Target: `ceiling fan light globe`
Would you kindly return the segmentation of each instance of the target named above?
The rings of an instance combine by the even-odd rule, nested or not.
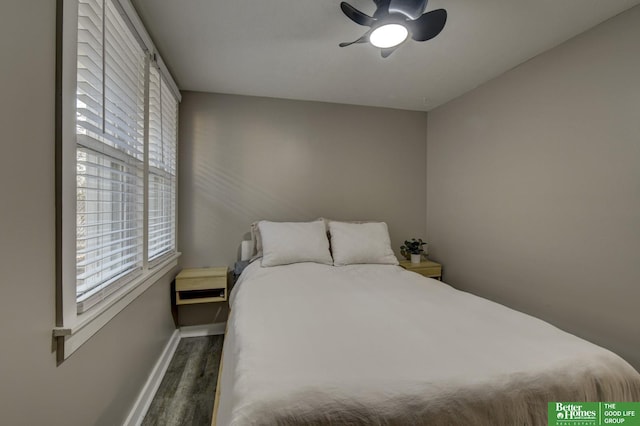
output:
[[[399,24],[385,24],[373,30],[369,37],[370,43],[375,47],[384,49],[394,47],[400,44],[406,40],[408,36],[408,32],[407,28]]]

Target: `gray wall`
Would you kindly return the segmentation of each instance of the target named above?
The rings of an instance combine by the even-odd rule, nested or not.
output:
[[[471,92],[428,114],[427,227],[432,257],[445,263],[445,280],[459,288],[493,299],[547,320],[564,329],[612,349],[640,369],[640,183],[640,57],[637,44],[640,38],[640,6],[635,8],[530,61]]]
[[[55,2],[50,0],[9,0],[1,2],[0,11],[0,94],[0,127],[2,131],[0,149],[1,204],[0,209],[0,268],[1,274],[0,323],[3,344],[0,353],[0,423],[10,425],[117,425],[124,420],[173,330],[170,308],[168,277],[149,289],[60,366],[56,367],[51,335],[55,324],[54,133]]]
[[[380,220],[388,223],[394,249],[398,250],[404,239],[424,236],[426,205],[426,113],[367,107],[192,92],[184,92],[180,108],[179,239],[183,266],[234,265],[240,242],[246,235],[252,222],[261,219],[280,221],[312,220],[320,216],[341,220]],[[188,307],[181,310],[181,322],[190,322],[188,311],[207,311],[210,319],[218,313],[209,307]]]

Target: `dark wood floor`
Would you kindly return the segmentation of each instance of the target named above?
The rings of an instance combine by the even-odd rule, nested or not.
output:
[[[210,425],[211,421],[217,377],[222,349],[223,335],[189,338],[185,338],[181,340],[142,424],[144,426],[169,425],[173,426],[182,425]]]

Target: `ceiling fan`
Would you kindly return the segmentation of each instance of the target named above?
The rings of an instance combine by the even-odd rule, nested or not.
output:
[[[352,42],[339,43],[339,47],[345,47],[353,44],[370,42],[374,46],[380,48],[382,57],[386,58],[400,45],[410,37],[416,41],[427,41],[437,36],[444,28],[447,18],[447,12],[443,9],[434,10],[424,13],[428,0],[373,0],[376,5],[376,10],[372,17],[367,15],[345,2],[341,2],[340,6],[345,15],[357,24],[370,27],[363,36]]]

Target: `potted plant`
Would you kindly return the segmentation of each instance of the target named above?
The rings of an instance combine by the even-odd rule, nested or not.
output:
[[[422,241],[422,239],[417,239],[413,238],[410,240],[405,240],[404,245],[400,246],[401,253],[404,257],[411,260],[411,263],[420,263],[421,259],[421,255],[424,251],[423,246],[428,243]]]

